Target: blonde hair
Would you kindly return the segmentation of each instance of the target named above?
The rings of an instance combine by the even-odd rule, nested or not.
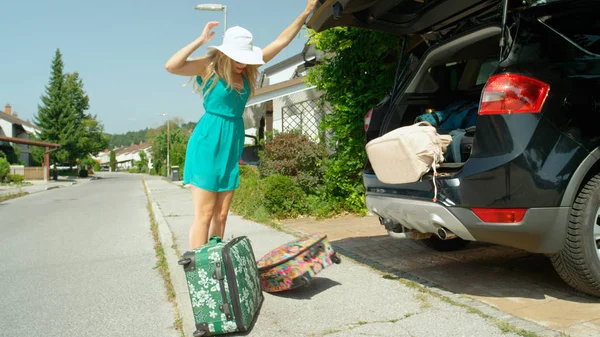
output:
[[[195,80],[194,85],[195,92],[199,93],[203,96],[207,95],[217,84],[218,78],[222,78],[226,82],[228,87],[238,91],[239,92],[244,89],[244,85],[241,86],[233,81],[233,68],[232,64],[233,60],[218,50],[217,50],[208,54],[208,56],[211,60],[208,70],[205,74],[201,76],[202,80],[202,84],[200,87]],[[257,86],[259,72],[258,69],[258,65],[247,65],[243,71],[242,74],[249,83],[250,89],[250,96],[253,96]],[[211,84],[207,89],[206,86],[211,78],[213,79]]]

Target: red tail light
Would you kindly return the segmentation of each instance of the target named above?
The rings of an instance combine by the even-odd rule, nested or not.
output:
[[[485,222],[496,223],[516,223],[522,221],[527,210],[528,209],[505,209],[483,208],[472,208],[472,210],[481,220]]]
[[[364,124],[365,132],[369,131],[368,130],[371,119],[372,114],[373,110],[373,108],[371,108],[365,116],[364,119]]]
[[[512,74],[500,74],[491,77],[488,81],[483,91],[479,115],[498,114],[529,113],[539,113],[545,101],[549,91],[549,85],[536,79],[520,75]]]

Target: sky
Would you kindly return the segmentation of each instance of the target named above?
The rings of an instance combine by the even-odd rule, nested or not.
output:
[[[192,92],[192,86],[181,87],[189,78],[170,74],[165,69],[165,63],[174,53],[198,37],[208,21],[218,21],[221,25],[215,29],[216,34],[209,45],[219,45],[222,41],[224,12],[197,11],[194,6],[204,3],[219,3],[227,6],[227,27],[241,26],[252,32],[255,46],[263,48],[276,38],[305,8],[307,0],[149,0],[116,0],[94,1],[68,0],[40,0],[20,1],[0,0],[0,111],[8,102],[21,119],[33,119],[50,77],[50,67],[57,48],[62,52],[65,72],[79,72],[90,100],[90,112],[103,123],[107,133],[121,133],[160,126],[166,119],[159,114],[167,113],[170,118],[178,117],[188,121],[197,121],[203,112],[201,98]],[[270,66],[301,52],[306,40],[305,33],[301,32],[281,53],[262,68]],[[206,45],[191,55],[200,56],[206,53]]]

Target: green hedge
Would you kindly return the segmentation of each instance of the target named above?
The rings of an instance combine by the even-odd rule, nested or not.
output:
[[[8,175],[10,171],[10,165],[7,159],[3,157],[0,157],[0,182],[4,181],[4,180]]]
[[[308,207],[307,209],[306,193],[298,186],[296,181],[290,177],[277,174],[266,177],[263,181],[264,187],[264,204],[267,211],[273,216],[278,219],[289,218],[293,218],[299,215],[307,213]]]

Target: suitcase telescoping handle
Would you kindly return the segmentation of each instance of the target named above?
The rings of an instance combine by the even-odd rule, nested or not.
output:
[[[213,236],[209,239],[209,243],[214,245],[222,242],[222,238],[218,236]]]

